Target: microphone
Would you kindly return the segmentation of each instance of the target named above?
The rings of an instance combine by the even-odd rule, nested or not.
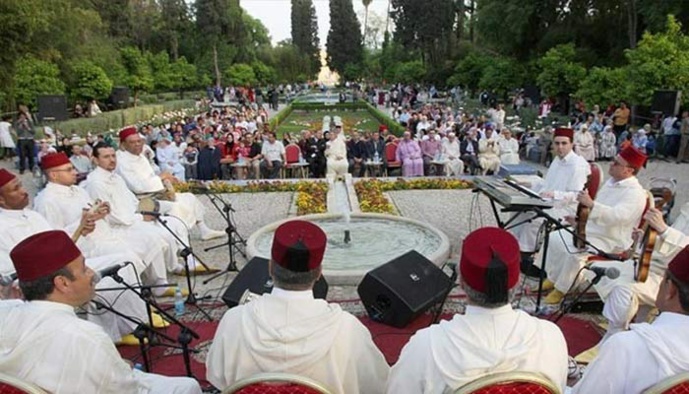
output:
[[[0,286],[6,286],[10,285],[17,279],[17,275],[16,272],[10,274],[6,276],[4,275],[0,275]]]
[[[167,214],[153,211],[139,211],[138,213],[143,215],[147,215],[152,216],[158,218],[156,217],[164,216],[168,216]]]
[[[620,273],[619,269],[615,267],[610,267],[604,268],[606,267],[589,266],[585,266],[585,268],[595,273],[597,278],[603,277],[603,276],[607,277],[611,279],[615,279],[619,277]]]
[[[97,271],[98,277],[103,278],[109,276],[116,276],[118,271],[126,266],[126,262],[125,264],[117,264]]]

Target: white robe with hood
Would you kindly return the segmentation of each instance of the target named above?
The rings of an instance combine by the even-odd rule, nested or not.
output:
[[[689,342],[686,337],[689,330],[689,316],[663,311],[652,324],[644,323],[631,325],[631,331],[615,334],[603,344],[597,357],[587,368],[582,378],[572,390],[572,394],[605,393],[640,393],[664,379],[677,374],[689,371]]]
[[[418,331],[404,347],[398,361],[391,370],[387,394],[425,394],[450,392],[474,380],[491,373],[518,371],[542,373],[561,389],[566,386],[568,367],[567,345],[560,329],[551,322],[533,317],[508,305],[493,309],[468,305],[465,315],[455,315],[453,319]]]
[[[207,378],[216,388],[225,389],[237,381],[262,372],[283,372],[296,374],[311,378],[330,388],[332,393],[349,394],[365,393],[370,394],[383,393],[388,376],[389,368],[385,358],[373,342],[369,332],[354,316],[323,300],[314,299],[311,291],[290,291],[274,288],[272,294],[266,294],[248,304],[236,307],[225,313],[206,358]]]

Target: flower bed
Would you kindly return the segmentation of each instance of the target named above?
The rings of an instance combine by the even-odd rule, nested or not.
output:
[[[466,189],[474,186],[471,182],[458,179],[434,178],[428,178],[409,180],[400,178],[394,181],[382,181],[377,179],[363,180],[358,182],[354,185],[359,201],[360,208],[362,212],[395,214],[395,208],[383,194],[385,192],[399,190],[419,190],[442,189]]]
[[[304,215],[326,212],[326,198],[328,187],[327,183],[323,182],[310,182],[306,181],[292,182],[272,181],[274,182],[262,181],[253,181],[249,182],[245,185],[238,185],[220,181],[212,181],[204,184],[210,191],[221,194],[226,193],[241,193],[245,192],[249,193],[268,192],[298,192],[297,197],[297,215]],[[196,193],[198,190],[198,183],[190,182],[180,182],[175,185],[176,192],[185,192]]]

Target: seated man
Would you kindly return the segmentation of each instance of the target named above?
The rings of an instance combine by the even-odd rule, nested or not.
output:
[[[476,175],[480,168],[480,164],[478,159],[479,147],[478,141],[476,140],[477,136],[477,129],[473,126],[467,133],[467,134],[460,144],[460,149],[461,159],[466,165],[471,175]]]
[[[592,200],[587,191],[580,192],[577,197],[578,203],[591,209],[585,227],[586,241],[607,254],[619,254],[627,251],[632,243],[630,235],[639,223],[648,198],[646,193],[636,177],[647,157],[631,146],[617,154],[609,169],[610,178],[597,193],[596,200]],[[589,246],[579,251],[574,245],[573,236],[564,230],[551,232],[546,259],[546,270],[548,279],[543,284],[543,290],[554,289],[543,301],[548,304],[559,304],[568,290],[574,285],[578,273],[587,262],[588,257],[596,254]],[[573,217],[566,217],[571,224],[575,224]]]
[[[171,173],[177,180],[184,182],[185,180],[185,171],[184,167],[180,162],[180,152],[176,145],[174,145],[169,137],[165,137],[160,140],[156,150],[156,155],[161,171]]]
[[[183,377],[174,378],[141,372],[133,369],[122,359],[108,336],[101,327],[77,317],[74,309],[90,302],[95,297],[95,285],[98,280],[94,273],[85,263],[84,256],[64,231],[51,230],[33,235],[18,244],[10,254],[19,282],[21,290],[27,302],[6,304],[0,308],[0,371],[36,385],[51,393],[158,393],[201,394],[200,387],[195,380]]]
[[[661,312],[653,323],[632,324],[629,331],[613,335],[602,345],[599,356],[588,366],[582,378],[573,389],[571,393],[640,393],[666,378],[689,371],[689,348],[686,335],[689,329],[689,247],[685,247],[670,262],[660,284],[655,304]]]
[[[269,270],[274,283],[272,294],[265,294],[248,304],[238,306],[226,312],[218,328],[206,360],[207,378],[217,388],[224,389],[241,379],[263,372],[280,372],[293,373],[314,379],[328,387],[335,394],[384,393],[389,368],[383,356],[372,340],[369,332],[355,317],[344,311],[337,305],[314,299],[312,289],[321,274],[321,263],[327,242],[325,233],[315,224],[294,219],[279,226],[274,234]]]
[[[539,193],[542,197],[553,199],[554,203],[553,209],[546,211],[551,217],[562,220],[566,216],[575,216],[578,204],[576,200],[578,192],[584,189],[590,170],[590,165],[581,157],[573,151],[573,129],[559,128],[555,131],[554,143],[556,158],[552,161],[542,185],[530,185],[531,189]],[[525,272],[534,271],[531,267],[532,259],[531,255],[537,251],[540,231],[545,219],[539,218],[532,212],[517,214],[520,216],[512,222],[519,223],[510,230],[518,239],[523,259],[523,268]]]
[[[501,163],[499,155],[500,153],[500,148],[498,142],[492,136],[493,131],[491,127],[487,127],[485,131],[485,138],[481,138],[478,143],[479,149],[478,159],[482,170],[482,175],[486,175],[488,172],[492,172],[493,174],[497,174],[500,168]]]
[[[645,282],[637,282],[634,278],[635,264],[631,261],[594,263],[598,266],[618,268],[621,273],[619,278],[612,280],[605,277],[594,287],[605,302],[603,314],[608,320],[609,324],[605,339],[607,340],[611,335],[628,329],[631,321],[638,311],[640,305],[651,307],[656,304],[656,296],[663,281],[669,262],[689,244],[689,203],[684,203],[680,214],[674,221],[671,228],[663,221],[663,212],[651,207],[644,216],[644,221],[653,229],[657,231],[657,236],[652,255],[648,277]]]
[[[140,197],[145,196],[157,195],[165,192],[166,188],[163,181],[171,181],[175,179],[168,173],[163,173],[159,177],[155,172],[149,161],[143,154],[144,141],[138,133],[135,127],[128,127],[120,130],[119,137],[123,150],[117,151],[117,172],[125,181],[130,190]],[[168,213],[178,217],[190,228],[195,226],[199,228],[202,240],[208,240],[225,236],[225,232],[211,230],[204,222],[205,209],[201,203],[192,193],[175,193],[175,201],[161,201],[161,212]]]
[[[84,180],[92,168],[92,164],[90,159],[83,148],[79,144],[75,144],[71,146],[72,150],[72,155],[69,159],[73,165],[77,172],[77,176],[78,182]]]
[[[436,133],[434,129],[433,129],[428,132],[428,138],[420,142],[420,145],[422,152],[424,167],[424,172],[427,176],[431,173],[431,169],[436,170],[435,165],[432,164],[432,162],[438,159],[442,152],[442,144]]]
[[[511,165],[515,165],[520,163],[519,152],[519,142],[512,135],[511,130],[504,128],[501,130],[502,136],[498,140],[500,151],[500,160],[502,164]]]
[[[450,132],[447,139],[442,144],[443,155],[445,160],[447,161],[445,165],[445,171],[448,176],[461,176],[464,172],[464,164],[460,157],[460,145],[454,132]]]
[[[274,132],[267,132],[268,138],[262,145],[261,155],[263,159],[260,165],[263,178],[268,179],[274,179],[278,178],[280,171],[286,160],[284,146],[282,142],[277,140]]]
[[[362,178],[365,174],[366,168],[365,164],[366,156],[365,141],[361,139],[358,132],[354,131],[351,139],[348,143],[347,146],[349,169],[348,171],[354,175]],[[359,166],[358,170],[355,175],[356,166]]]
[[[517,240],[505,230],[486,226],[471,233],[464,239],[459,267],[460,273],[460,285],[467,295],[466,315],[456,315],[451,319],[418,331],[404,347],[398,361],[391,370],[387,392],[397,394],[440,393],[451,392],[472,381],[488,374],[501,372],[522,371],[542,373],[563,390],[567,381],[568,363],[567,346],[561,330],[551,322],[533,317],[524,312],[512,309],[511,303],[515,288],[519,281],[519,252]]]
[[[347,153],[346,142],[343,134],[341,125],[337,125],[334,131],[329,132],[329,140],[326,144],[325,152],[325,156],[327,160],[327,175],[343,176],[347,173],[349,165],[347,159]]]
[[[397,161],[402,162],[402,174],[404,177],[423,176],[423,162],[421,149],[417,141],[411,139],[411,133],[405,130],[402,140],[399,141],[396,154],[397,154]]]

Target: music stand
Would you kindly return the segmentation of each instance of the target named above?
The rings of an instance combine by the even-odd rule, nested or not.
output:
[[[238,251],[246,260],[247,256],[245,252],[238,245],[246,246],[246,241],[237,231],[231,214],[235,212],[230,203],[228,203],[221,197],[206,189],[201,189],[203,194],[207,196],[215,208],[222,216],[226,223],[226,227],[225,231],[228,238],[227,242],[217,245],[209,247],[204,249],[205,252],[225,246],[228,246],[229,261],[227,266],[224,270],[217,273],[202,282],[204,285],[225,274],[231,272],[239,272],[236,264],[235,253]]]

